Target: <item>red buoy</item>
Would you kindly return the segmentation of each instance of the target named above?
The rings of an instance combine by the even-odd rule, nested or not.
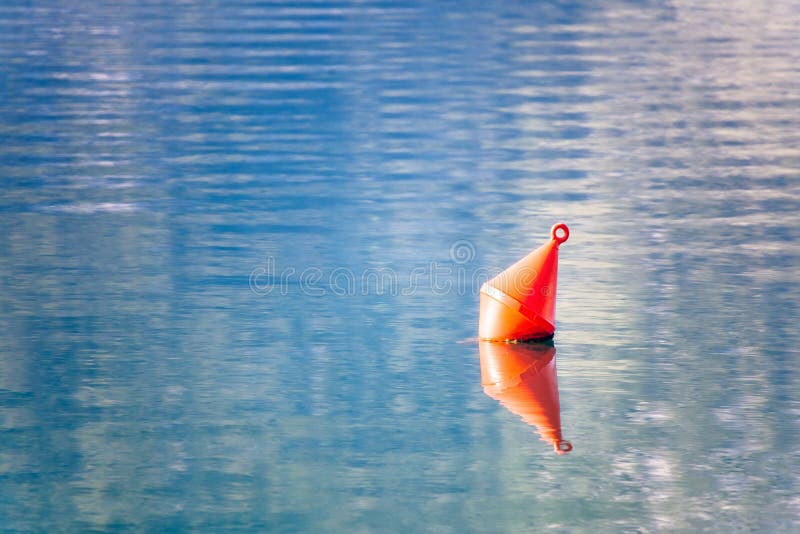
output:
[[[497,341],[535,340],[552,338],[555,330],[555,311],[559,246],[569,238],[569,229],[564,223],[558,223],[551,228],[551,240],[526,256],[492,279],[483,284],[480,291],[479,339]]]

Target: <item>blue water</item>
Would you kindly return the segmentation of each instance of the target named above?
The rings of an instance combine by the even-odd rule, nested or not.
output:
[[[800,114],[800,12],[794,2],[390,2],[187,2],[0,2],[0,531],[238,531],[314,532],[747,531],[800,531]],[[572,232],[560,252],[556,354],[562,431],[575,450],[558,456],[535,428],[483,391],[476,338],[479,283],[545,241],[552,223],[564,220]]]

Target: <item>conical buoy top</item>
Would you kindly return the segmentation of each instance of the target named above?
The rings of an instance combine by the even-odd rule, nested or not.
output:
[[[569,238],[569,230],[565,223],[558,223],[551,228],[551,240],[532,252],[483,285],[480,292],[480,305],[479,338],[483,340],[500,341],[546,339],[552,337],[555,331],[555,311],[558,263],[558,247]]]
[[[556,350],[552,343],[526,343],[514,344],[483,341],[479,343],[482,383],[485,393],[499,402],[511,412],[517,415],[528,424],[536,428],[542,440],[551,444],[557,454],[564,454],[572,450],[572,445],[562,435],[555,355]]]

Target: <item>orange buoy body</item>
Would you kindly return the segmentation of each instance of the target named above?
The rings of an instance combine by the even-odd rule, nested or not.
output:
[[[483,284],[480,291],[479,339],[494,341],[535,340],[552,338],[555,331],[555,311],[559,246],[569,238],[569,228],[561,222],[552,227],[550,241],[526,256],[495,277]]]
[[[481,380],[485,393],[499,402],[511,412],[517,415],[530,425],[535,427],[542,440],[552,444],[556,454],[564,454],[572,450],[572,445],[562,435],[555,355],[556,350],[552,343],[521,343],[515,344],[480,341],[479,345],[481,368]]]

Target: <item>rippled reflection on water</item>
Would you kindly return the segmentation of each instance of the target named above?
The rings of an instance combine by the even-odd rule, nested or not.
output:
[[[800,16],[792,2],[624,3],[449,4],[278,2],[176,3],[43,1],[32,5],[0,4],[0,252],[0,516],[10,530],[181,529],[528,531],[545,527],[612,530],[794,530],[800,515],[797,377],[800,232],[800,118]],[[557,346],[561,423],[575,450],[558,458],[522,420],[482,393],[477,344],[456,343],[477,333],[477,269],[500,269],[542,241],[556,219],[568,222],[573,233],[561,252]],[[368,285],[339,297],[329,284],[336,269],[354,273],[387,268],[407,285],[421,268],[414,291],[381,293]],[[270,291],[251,291],[250,274],[272,262],[286,282]],[[454,277],[445,288],[430,285],[433,264]],[[314,292],[298,278],[307,269],[320,269]],[[468,244],[468,256],[450,256],[455,243]]]

